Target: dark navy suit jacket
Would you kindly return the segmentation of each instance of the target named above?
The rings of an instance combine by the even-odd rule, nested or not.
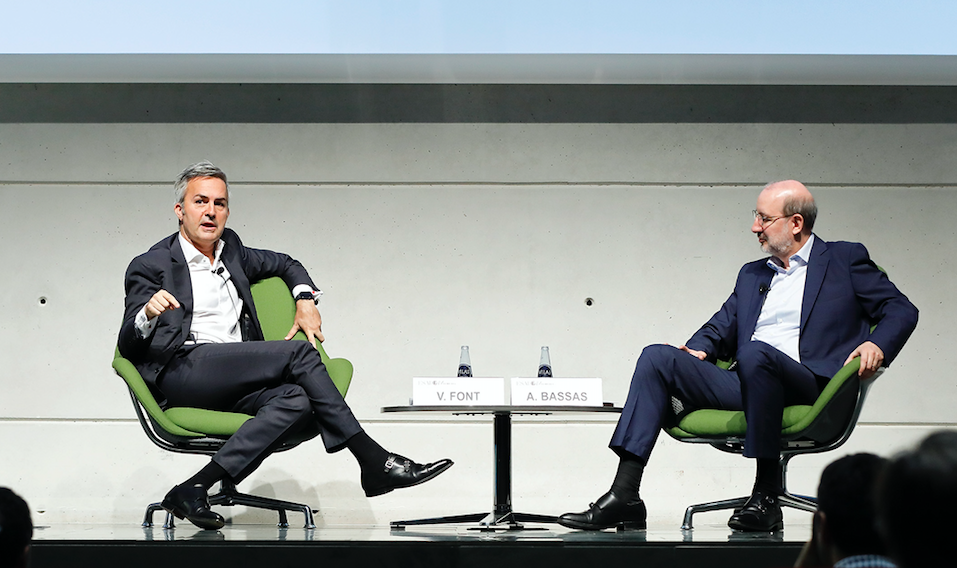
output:
[[[126,295],[124,320],[119,334],[118,345],[121,354],[135,365],[147,383],[155,387],[156,379],[176,352],[188,338],[193,308],[192,289],[188,266],[178,238],[178,232],[155,244],[145,253],[133,259],[127,270],[125,280]],[[262,279],[275,276],[281,277],[290,289],[299,284],[308,284],[313,290],[317,289],[301,264],[287,255],[271,251],[245,247],[236,233],[230,229],[225,229],[222,238],[224,245],[221,257],[243,303],[242,323],[247,340],[263,340],[256,310],[249,285]],[[135,316],[156,292],[164,288],[177,299],[181,307],[161,314],[153,333],[148,338],[140,338],[134,327]]]
[[[869,257],[863,244],[846,242],[826,242],[816,236],[808,263],[801,317],[799,348],[801,363],[819,376],[830,377],[840,369],[849,354],[864,341],[870,340],[884,351],[884,366],[891,364],[915,328],[918,320],[918,310],[894,285]],[[764,258],[744,265],[738,275],[734,291],[718,312],[686,343],[689,348],[706,352],[710,359],[727,359],[736,355],[739,346],[749,342],[754,331],[766,290],[774,274]]]

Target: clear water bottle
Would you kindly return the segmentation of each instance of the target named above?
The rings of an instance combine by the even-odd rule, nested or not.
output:
[[[461,349],[460,359],[457,376],[462,377],[472,377],[472,369],[470,361],[469,350],[468,346],[462,346]]]
[[[550,361],[549,350],[548,346],[542,346],[540,360],[538,371],[538,377],[553,377],[552,370]]]

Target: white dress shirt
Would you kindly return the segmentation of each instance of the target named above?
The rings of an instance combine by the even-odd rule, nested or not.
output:
[[[217,244],[212,262],[179,233],[178,237],[190,274],[193,302],[193,309],[189,337],[186,343],[215,343],[238,342],[243,340],[239,324],[243,303],[231,281],[229,272],[222,263],[221,254],[225,244],[221,239]],[[157,318],[148,321],[144,307],[136,316],[135,325],[142,337],[149,336],[156,324]]]
[[[789,268],[785,269],[776,257],[772,257],[766,262],[775,273],[766,292],[760,314],[751,341],[759,340],[769,344],[786,354],[796,361],[800,363],[799,345],[801,316],[807,271],[807,266],[814,240],[813,233],[802,248],[789,258]]]

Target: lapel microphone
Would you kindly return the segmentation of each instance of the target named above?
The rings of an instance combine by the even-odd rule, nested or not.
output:
[[[244,316],[240,312],[235,301],[234,301],[225,276],[223,276],[224,271],[224,267],[220,266],[217,270],[211,270],[212,273],[220,276],[223,280],[226,287],[227,294],[229,297],[234,311],[237,317],[237,325],[239,325],[243,341],[247,340],[247,332],[244,326],[240,324],[240,320],[242,320]]]

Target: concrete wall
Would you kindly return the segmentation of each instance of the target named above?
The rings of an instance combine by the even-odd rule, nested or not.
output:
[[[130,259],[175,230],[170,182],[183,166],[205,157],[224,168],[232,181],[230,224],[250,246],[287,251],[304,264],[325,292],[321,306],[328,352],[354,361],[356,372],[348,400],[371,434],[388,447],[421,461],[450,456],[457,466],[431,484],[370,500],[361,495],[355,461],[346,452],[328,457],[316,442],[270,458],[242,488],[316,504],[321,524],[384,523],[391,519],[486,510],[491,504],[491,422],[483,418],[382,415],[379,407],[408,402],[412,377],[454,374],[460,345],[469,345],[476,374],[509,377],[535,373],[540,345],[549,345],[556,376],[604,377],[605,400],[622,404],[636,357],[648,342],[683,343],[728,297],[739,265],[762,255],[749,228],[757,191],[768,181],[792,176],[809,184],[821,207],[816,233],[826,240],[860,240],[922,312],[919,327],[899,358],[873,388],[858,431],[839,453],[864,450],[889,455],[938,427],[957,427],[952,408],[957,390],[946,356],[955,339],[954,269],[945,248],[957,239],[953,216],[957,208],[957,125],[948,121],[911,123],[508,123],[155,123],[7,122],[0,123],[0,238],[0,439],[0,484],[18,488],[37,512],[39,524],[78,522],[138,522],[143,507],[205,463],[205,458],[165,454],[143,437],[123,385],[109,367],[122,310],[124,270]],[[516,419],[513,502],[517,510],[552,514],[581,509],[608,488],[617,459],[606,448],[614,418]],[[642,488],[653,519],[678,523],[686,504],[746,493],[753,478],[750,462],[662,438]],[[820,471],[835,455],[795,459],[791,488],[813,494]],[[265,520],[258,512],[234,511],[236,522]],[[728,515],[715,512],[699,521],[723,523]]]

